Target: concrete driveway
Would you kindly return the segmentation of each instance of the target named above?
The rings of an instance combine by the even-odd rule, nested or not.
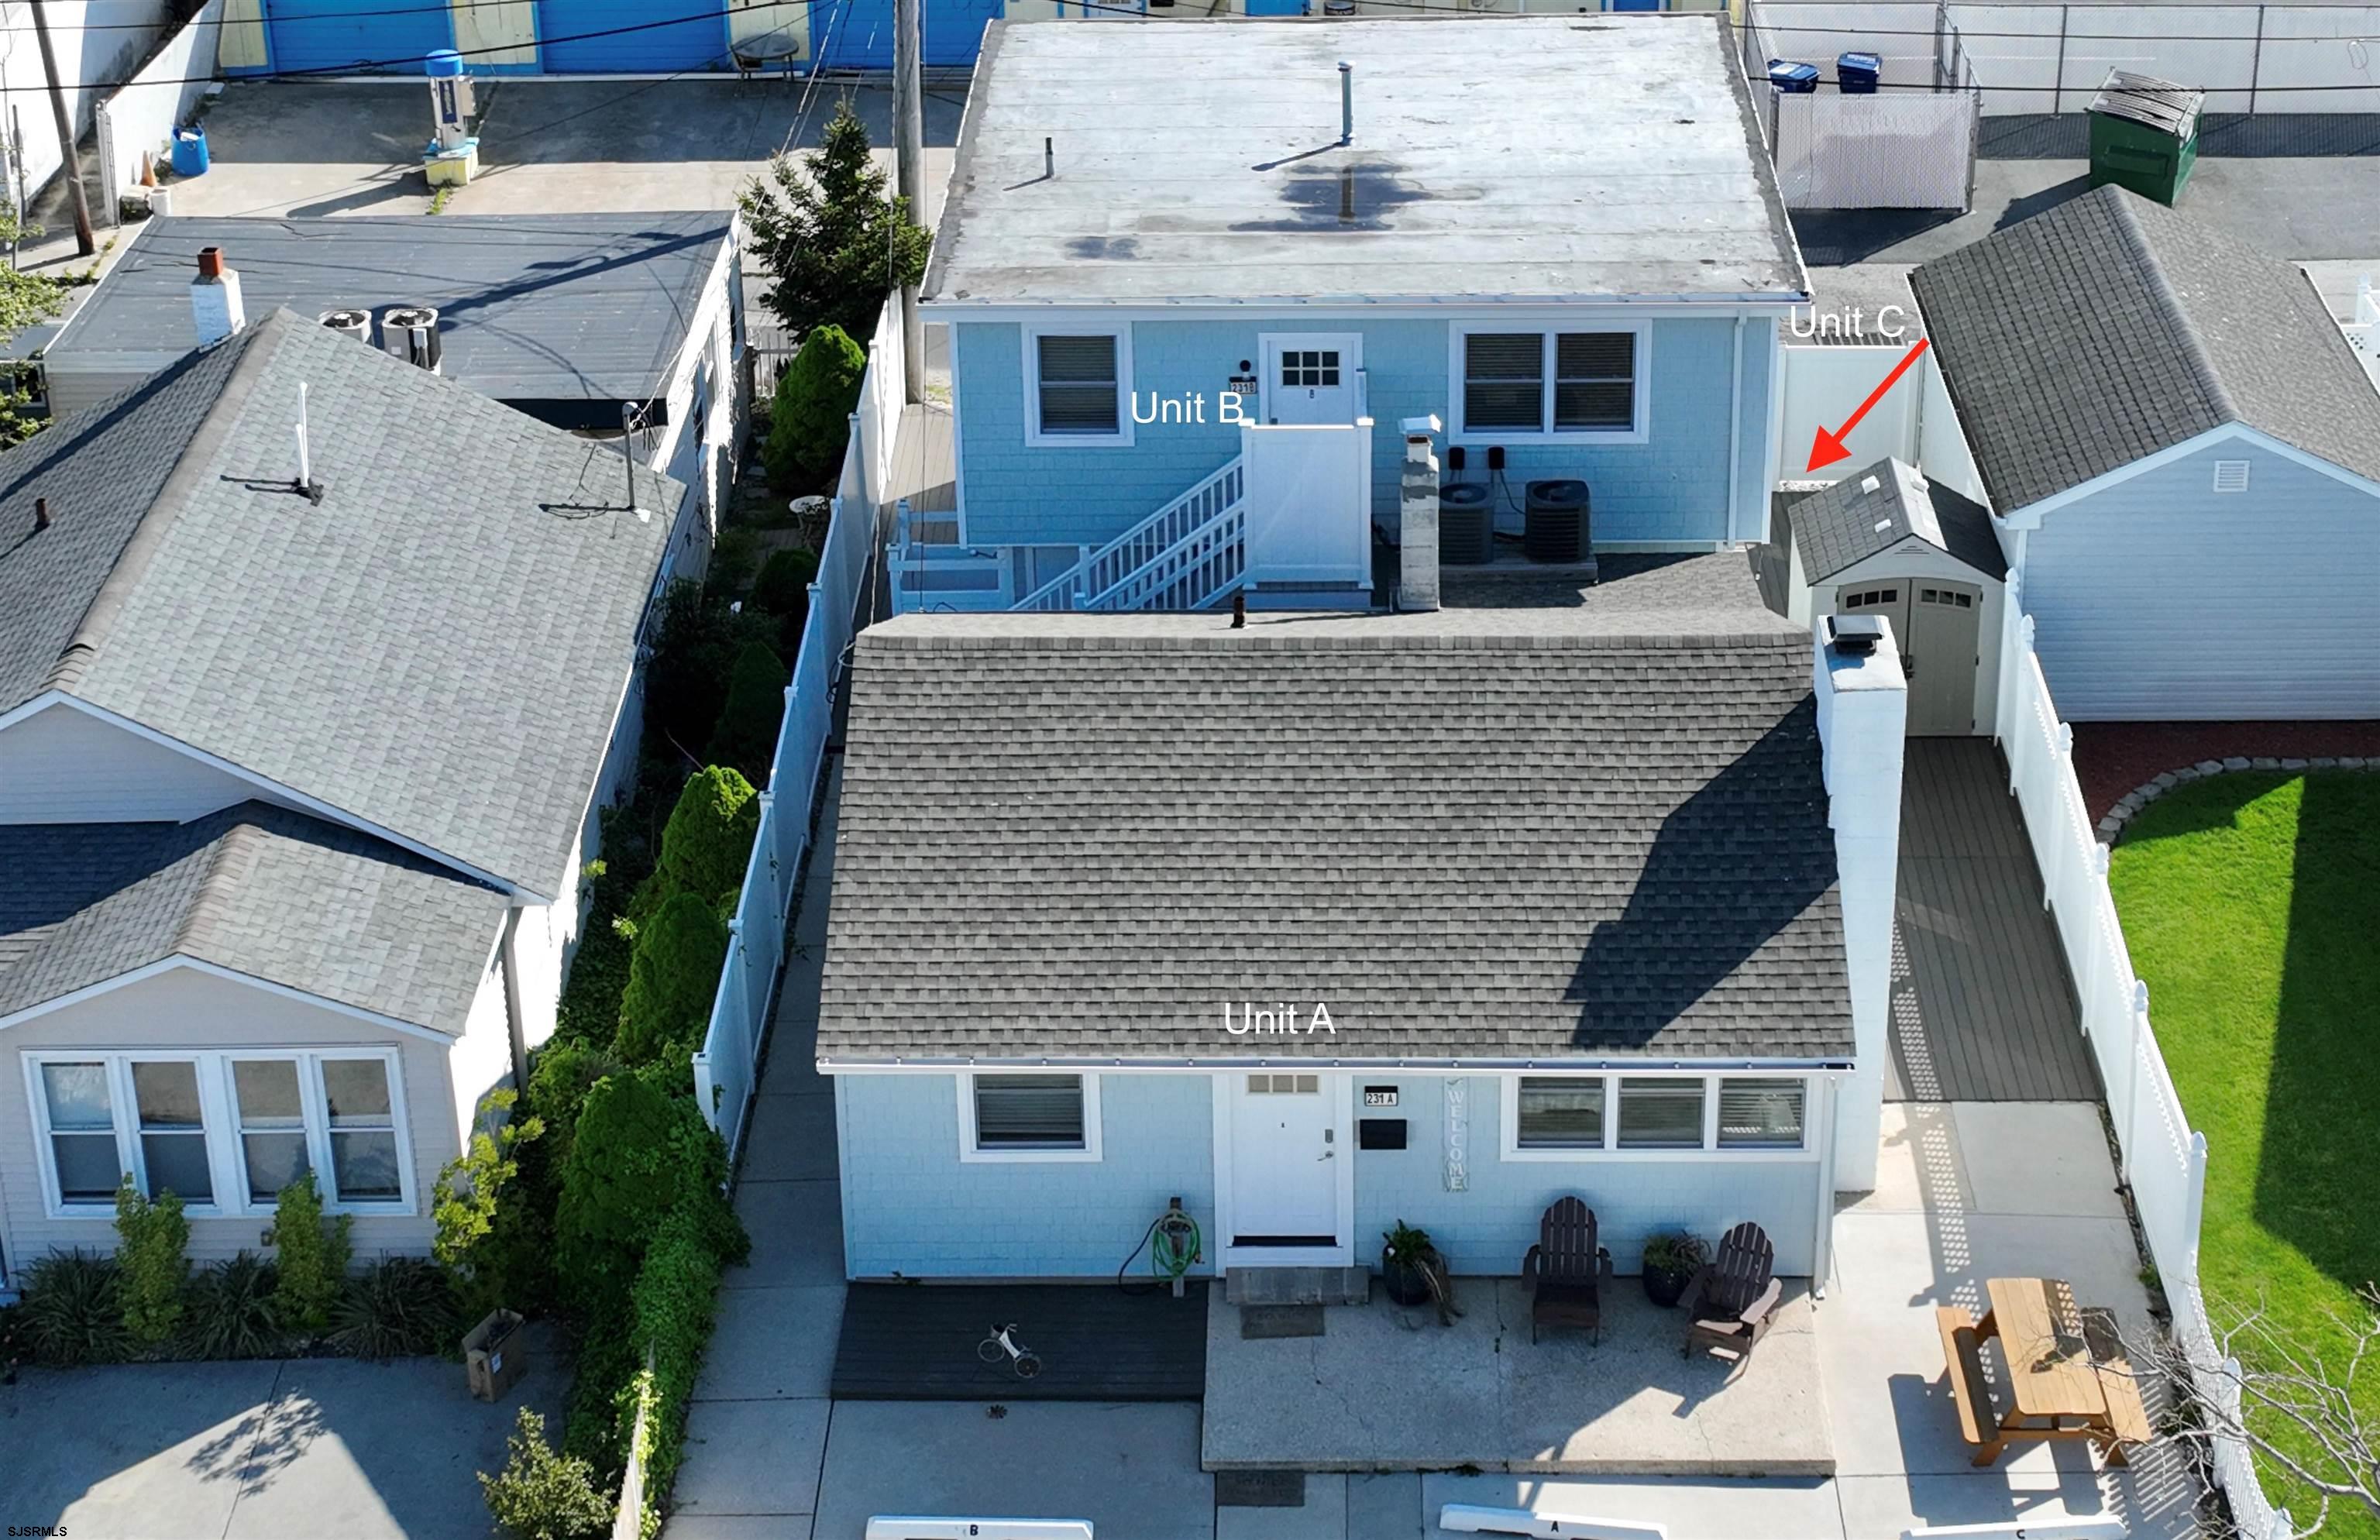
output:
[[[17,1386],[0,1388],[0,1505],[16,1533],[59,1533],[82,1540],[459,1540],[492,1531],[475,1473],[500,1469],[516,1408],[526,1399],[558,1434],[568,1373],[535,1342],[533,1370],[507,1401],[489,1406],[469,1399],[459,1364],[420,1360],[382,1364],[332,1359],[111,1366],[70,1371],[25,1370]]]
[[[891,125],[890,87],[767,82],[746,86],[702,77],[636,81],[515,78],[480,82],[481,175],[449,199],[445,212],[481,214],[682,210],[734,207],[738,190],[782,147],[815,147],[840,98],[848,95],[888,168]],[[428,212],[431,201],[419,158],[431,127],[427,92],[419,79],[383,81],[236,82],[228,85],[205,115],[212,166],[206,175],[173,185],[176,214],[296,216]],[[964,99],[964,88],[929,89],[926,117],[929,224],[939,212]]]

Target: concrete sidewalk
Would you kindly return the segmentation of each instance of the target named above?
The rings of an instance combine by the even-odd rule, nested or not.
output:
[[[793,934],[737,1180],[735,1207],[753,1241],[750,1261],[723,1277],[716,1328],[695,1393],[666,1540],[808,1536],[817,1506],[830,1420],[829,1385],[845,1293],[832,1085],[815,1070],[816,1029],[839,803],[840,760],[831,770],[815,840],[797,898]]]

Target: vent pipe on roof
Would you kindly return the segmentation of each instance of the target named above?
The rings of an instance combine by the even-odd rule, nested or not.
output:
[[[1054,150],[1052,138],[1045,137],[1044,146],[1045,152],[1045,180],[1054,178]]]
[[[38,532],[48,529],[52,525],[53,521],[46,497],[37,497],[35,504],[34,531]]]
[[[1342,61],[1338,64],[1342,88],[1342,130],[1339,142],[1342,147],[1352,142],[1353,128],[1352,66]]]
[[[297,473],[293,485],[293,489],[318,505],[322,501],[323,488],[311,475],[308,402],[310,386],[301,381],[298,386],[298,413],[295,428],[295,438],[297,455]]]
[[[222,341],[244,329],[245,318],[239,274],[228,265],[221,247],[208,246],[198,252],[198,275],[191,284],[191,300],[194,329],[198,345],[203,348]]]

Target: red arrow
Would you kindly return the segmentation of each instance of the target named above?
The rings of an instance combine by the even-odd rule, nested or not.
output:
[[[1844,422],[1840,430],[1831,432],[1821,426],[1816,431],[1806,469],[1814,471],[1823,467],[1851,456],[1842,441],[1900,379],[1928,346],[1930,339],[1921,338]]]

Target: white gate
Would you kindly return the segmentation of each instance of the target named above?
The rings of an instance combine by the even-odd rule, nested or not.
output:
[[[1244,425],[1243,457],[1245,469],[1245,571],[1251,583],[1369,584],[1371,580],[1371,418],[1352,424]]]

